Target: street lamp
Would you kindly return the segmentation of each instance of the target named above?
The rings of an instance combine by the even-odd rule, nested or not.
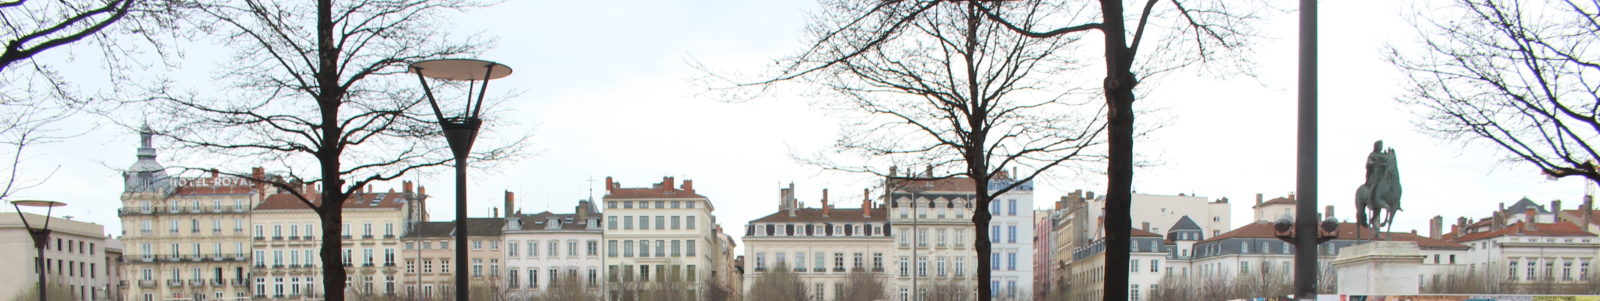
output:
[[[482,122],[479,118],[488,81],[508,76],[512,71],[508,66],[490,61],[471,59],[437,59],[412,63],[409,67],[417,76],[425,92],[426,97],[442,128],[454,156],[457,180],[456,181],[455,259],[458,264],[464,267],[468,259],[467,250],[468,244],[466,175],[467,159]],[[427,78],[452,81],[468,81],[465,109],[458,116],[445,117],[426,79]],[[468,275],[465,269],[457,269],[455,273],[456,300],[470,300],[468,289]],[[472,87],[479,84],[477,99],[472,100]]]
[[[36,265],[38,268],[37,275],[38,273],[37,287],[40,301],[47,300],[46,279],[46,268],[44,256],[44,251],[48,244],[50,230],[49,225],[50,217],[53,212],[54,207],[66,206],[63,202],[43,200],[15,200],[10,202],[16,210],[19,218],[24,224],[35,244],[37,254]],[[36,230],[31,227],[20,209],[21,206],[34,207],[47,207],[46,219],[43,228]]]

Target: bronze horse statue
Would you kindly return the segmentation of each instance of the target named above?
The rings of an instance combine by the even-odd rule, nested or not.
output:
[[[1402,210],[1400,199],[1402,191],[1399,181],[1399,176],[1395,152],[1392,148],[1385,149],[1381,140],[1375,142],[1373,151],[1369,154],[1366,164],[1366,182],[1359,187],[1356,192],[1357,218],[1357,224],[1374,229],[1373,239],[1379,239],[1379,230],[1386,226],[1391,226],[1395,213]],[[1371,212],[1369,220],[1368,210]]]

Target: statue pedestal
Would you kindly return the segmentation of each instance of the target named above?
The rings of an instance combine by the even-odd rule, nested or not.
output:
[[[1345,295],[1411,295],[1420,293],[1418,277],[1425,256],[1421,252],[1415,242],[1405,241],[1372,241],[1364,244],[1342,248],[1332,264],[1337,276],[1337,293]]]

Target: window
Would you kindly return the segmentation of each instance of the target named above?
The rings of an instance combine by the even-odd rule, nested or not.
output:
[[[1130,273],[1135,273],[1139,272],[1139,264],[1138,266],[1139,261],[1137,260],[1130,260],[1129,265],[1130,269]]]
[[[679,230],[681,227],[681,216],[672,216],[671,219],[671,229],[674,230]],[[675,209],[677,204],[677,203],[675,200],[674,205]]]
[[[616,257],[618,252],[617,247],[617,240],[607,240],[607,256],[612,257]]]
[[[991,227],[990,240],[991,243],[999,243],[1001,238],[1000,225],[995,225]]]
[[[450,273],[450,260],[448,259],[440,259],[440,273]]]
[[[909,277],[909,267],[910,269],[909,259],[906,257],[899,257],[899,273],[901,277]]]
[[[539,286],[538,278],[539,274],[539,267],[533,267],[528,269],[528,288],[538,288]]]
[[[1015,271],[1016,269],[1017,254],[1013,252],[1014,253],[1007,253],[1007,261],[1008,263],[1007,270],[1011,271]]]
[[[833,266],[835,271],[842,271],[844,268],[844,253],[840,252],[836,252],[834,255],[834,264]]]
[[[687,240],[686,243],[686,250],[685,255],[691,257],[697,256],[696,255],[695,240]]]
[[[587,256],[598,256],[598,248],[599,244],[598,240],[587,240]]]
[[[1129,296],[1130,300],[1136,300],[1134,301],[1140,300],[1139,291],[1139,285],[1137,284],[1132,284],[1130,288],[1130,291]]]
[[[1160,263],[1159,259],[1151,259],[1150,262],[1151,272],[1158,272]]]
[[[424,259],[422,262],[422,273],[427,274],[432,273],[432,260],[430,259]]]
[[[515,241],[511,241],[507,243],[507,255],[511,257],[515,257],[518,256],[517,253],[519,242]]]
[[[991,252],[991,270],[999,270],[1002,266],[1000,261],[1001,253],[995,253]]]
[[[1009,210],[1008,214],[1011,216],[1017,216],[1017,201],[1014,199],[1010,200],[1008,200]]]
[[[876,271],[881,271],[883,266],[883,253],[873,253],[873,269]]]
[[[927,235],[928,229],[918,229],[916,233],[916,238],[917,244],[916,242],[918,248],[926,247],[928,243]]]
[[[1016,243],[1017,231],[1017,226],[1015,225],[1009,225],[1008,228],[1008,243]],[[1014,211],[1013,214],[1014,216]]]
[[[640,240],[639,243],[639,253],[640,257],[650,257],[650,240]]]
[[[936,276],[943,277],[947,275],[947,258],[943,257],[939,257],[937,261],[936,270],[937,271]]]
[[[632,216],[623,216],[624,226],[623,230],[632,230],[633,228],[633,223],[634,221]]]
[[[690,209],[695,209],[696,207],[696,202],[694,201],[685,201],[685,208]],[[691,230],[694,227],[690,227]],[[692,222],[692,218],[690,221]]]
[[[557,249],[559,242],[555,240],[552,240],[548,242],[548,256],[552,257],[556,257],[559,254]]]
[[[540,255],[539,250],[539,246],[538,241],[528,241],[527,256],[537,257]],[[615,246],[614,242],[612,246]],[[615,256],[614,254],[611,256]],[[615,253],[615,251],[612,252]]]
[[[664,216],[656,216],[655,221],[655,229],[660,230],[665,229],[665,223],[666,217]],[[660,201],[658,201],[658,205],[660,205]]]
[[[569,240],[568,243],[568,256],[575,257],[578,255],[578,251],[577,242],[576,240]]]
[[[1508,276],[1510,280],[1518,280],[1517,276],[1517,272],[1518,262],[1514,260],[1510,262],[1509,267],[1509,274]]]
[[[960,277],[964,276],[964,270],[965,272],[964,263],[964,257],[955,257],[954,272],[955,277]]]
[[[686,216],[685,228],[691,230],[696,229],[696,216]],[[689,208],[693,208],[693,201],[686,203],[690,205]]]
[[[607,230],[617,230],[617,217],[615,216],[608,216],[607,219]],[[610,204],[614,209],[614,203]]]
[[[681,240],[671,240],[672,249],[670,255],[673,257],[681,257],[680,249],[681,245]],[[797,257],[798,260],[803,263],[803,257]]]
[[[633,244],[633,240],[624,240],[623,243],[623,257],[634,257]]]
[[[1562,270],[1562,281],[1571,281],[1572,277],[1571,273],[1572,263],[1570,259],[1563,261]]]

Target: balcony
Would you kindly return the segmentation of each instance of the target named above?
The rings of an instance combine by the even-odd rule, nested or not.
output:
[[[157,284],[155,280],[139,280],[137,285],[141,288],[154,288],[158,285]]]
[[[274,241],[280,241],[285,239],[281,236],[273,236],[272,239]]]
[[[298,240],[299,238],[299,236],[294,236],[292,235],[287,237],[288,240]]]
[[[264,237],[260,236],[255,236],[254,235],[253,240],[264,240]]]
[[[794,272],[798,272],[802,273],[806,271],[806,269],[802,267],[798,267],[793,269]]]
[[[284,268],[284,265],[280,264],[274,264],[272,267],[275,269],[280,269]]]
[[[835,267],[834,269],[833,267],[833,272],[844,272],[845,270],[845,268],[841,267]]]
[[[201,279],[191,279],[189,282],[191,286],[199,287],[205,285],[205,280]]]
[[[878,267],[874,267],[872,268],[872,272],[877,272],[879,273],[884,272],[884,268],[880,266]]]
[[[248,286],[249,282],[243,279],[234,279],[228,282],[233,286]]]
[[[226,285],[225,281],[221,279],[214,279],[209,282],[211,286],[216,287],[222,287]]]
[[[766,268],[764,267],[757,267],[753,270],[756,272],[762,272],[766,271]]]
[[[367,235],[362,235],[361,239],[362,238],[364,240],[369,240],[374,238],[374,236],[370,234],[365,234]]]
[[[822,267],[817,267],[812,269],[813,272],[821,273],[826,272],[826,268]]]
[[[391,239],[395,238],[395,236],[391,234],[386,234],[382,236],[384,237],[382,238],[387,239]]]
[[[168,280],[166,284],[170,287],[180,287],[184,284],[182,280]]]
[[[854,267],[850,270],[853,272],[864,272],[865,270],[865,268],[861,267]]]
[[[306,236],[302,236],[302,239],[307,240],[315,240],[313,236],[309,235],[304,235]]]

